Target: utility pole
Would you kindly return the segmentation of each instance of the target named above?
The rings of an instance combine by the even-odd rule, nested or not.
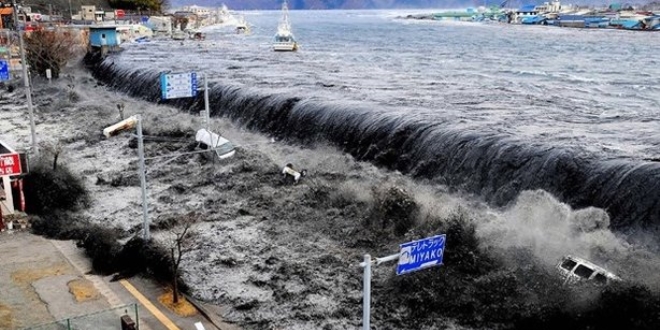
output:
[[[31,132],[31,150],[35,155],[39,155],[39,151],[37,145],[37,139],[36,135],[31,92],[30,81],[28,74],[28,70],[26,57],[25,50],[23,34],[19,28],[18,11],[18,6],[15,0],[12,0],[13,14],[14,16],[15,28],[18,34],[19,40],[19,44],[21,60],[23,75],[24,85],[26,96],[28,108]]]
[[[143,210],[143,220],[144,238],[147,242],[150,238],[150,230],[148,218],[147,192],[146,183],[146,169],[144,153],[144,149],[142,125],[142,117],[140,114],[132,116],[106,128],[102,131],[107,138],[115,134],[119,131],[136,127],[137,135],[132,135],[137,137],[138,145],[139,167],[139,175],[141,183],[142,206]]]
[[[73,16],[72,9],[71,0],[68,1],[69,5],[70,17],[71,21],[73,20]]]
[[[206,74],[203,74],[204,84],[204,91],[205,111],[205,117],[204,119],[205,123],[205,127],[210,133],[210,112],[209,97],[208,84],[208,80]]]
[[[150,230],[148,218],[147,192],[146,187],[146,172],[144,154],[143,134],[142,129],[142,120],[141,115],[136,115],[137,121],[137,131],[138,147],[138,151],[140,162],[139,166],[141,186],[142,201],[143,213],[143,220],[144,240],[149,242],[150,236]]]

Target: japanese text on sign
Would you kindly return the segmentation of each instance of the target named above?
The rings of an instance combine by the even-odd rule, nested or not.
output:
[[[398,275],[416,271],[425,268],[442,264],[442,259],[443,259],[446,235],[439,235],[406,243],[400,245],[401,248],[397,270]]]
[[[0,176],[17,175],[21,174],[21,169],[20,158],[19,154],[0,154]]]

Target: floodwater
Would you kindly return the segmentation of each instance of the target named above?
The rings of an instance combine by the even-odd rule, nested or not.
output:
[[[499,206],[510,202],[525,189],[544,189],[574,207],[594,206],[608,209],[615,227],[623,229],[633,226],[654,227],[660,222],[660,204],[652,194],[660,187],[660,167],[657,163],[660,138],[657,109],[660,103],[660,66],[655,55],[660,49],[656,34],[616,30],[596,30],[498,24],[426,21],[399,19],[406,12],[366,11],[291,11],[292,28],[302,48],[298,53],[274,53],[270,46],[280,12],[244,12],[253,32],[248,35],[235,34],[231,26],[206,28],[207,40],[176,42],[170,40],[126,45],[123,54],[105,60],[106,76],[120,88],[156,101],[158,97],[158,72],[196,72],[207,76],[211,87],[211,112],[244,122],[249,127],[282,137],[333,142],[356,157],[421,178],[429,178],[478,194]]]
[[[629,243],[650,237],[653,243],[660,219],[660,168],[657,146],[660,141],[657,110],[660,102],[660,67],[655,56],[660,49],[656,34],[613,30],[596,30],[396,19],[409,12],[373,11],[293,11],[290,19],[301,49],[294,53],[274,53],[270,47],[280,12],[242,12],[252,27],[251,35],[235,34],[231,26],[207,28],[204,42],[160,40],[122,46],[126,50],[90,67],[95,76],[118,90],[160,103],[159,72],[197,72],[209,78],[212,115],[223,116],[282,141],[333,145],[357,159],[400,172],[441,191],[468,192],[460,198],[489,201],[496,213],[476,218],[478,246],[503,248],[512,266],[478,262],[472,253],[469,261],[448,259],[446,267],[408,277],[382,279],[376,291],[383,298],[373,304],[393,313],[374,321],[395,330],[412,328],[407,322],[422,320],[429,329],[452,328],[435,320],[446,316],[471,325],[477,314],[492,323],[475,325],[494,329],[499,322],[521,329],[537,328],[526,322],[531,319],[542,325],[552,320],[573,329],[602,325],[616,318],[620,300],[644,303],[630,308],[626,320],[646,320],[643,305],[657,306],[657,256]],[[255,261],[240,266],[250,279],[209,261],[209,256],[197,255],[199,266],[185,276],[200,297],[213,301],[252,299],[260,304],[242,304],[230,313],[230,319],[262,329],[260,321],[284,318],[291,329],[307,329],[311,323],[336,322],[337,328],[349,328],[344,322],[360,318],[353,310],[360,302],[356,270],[338,266],[350,260],[324,260],[323,266],[301,266],[316,259],[308,253],[291,250],[286,242],[299,236],[292,230],[270,246],[284,250],[277,276],[257,262],[268,264],[275,252],[260,256],[262,247],[245,253],[241,244],[224,243],[222,253],[234,251],[242,259]],[[525,248],[549,267],[565,252],[598,257],[619,274],[647,287],[613,292],[587,308],[581,299],[572,299],[535,268],[531,258],[510,252]],[[357,240],[362,231],[346,233],[343,215],[327,222],[323,216],[302,217],[310,227],[334,226],[339,236]],[[193,113],[203,108],[202,98],[165,101]],[[236,227],[246,229],[246,241],[269,236],[258,234],[253,220]],[[208,230],[209,252],[222,240],[222,233]],[[304,249],[329,239],[325,234],[299,243]],[[290,230],[291,223],[266,223],[279,231]],[[313,283],[336,278],[337,284],[314,287]],[[471,245],[466,240],[453,243],[456,250]],[[362,178],[369,176],[354,169],[345,170]],[[284,289],[301,294],[294,296],[279,295]],[[277,199],[274,193],[263,201],[266,205]],[[442,207],[442,201],[430,200],[429,205]],[[539,311],[523,315],[526,306]],[[463,266],[471,262],[477,265],[473,270]],[[334,295],[330,301],[316,299]],[[448,250],[445,256],[459,258]]]

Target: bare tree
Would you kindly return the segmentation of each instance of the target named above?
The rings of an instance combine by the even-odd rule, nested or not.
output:
[[[67,85],[68,89],[68,93],[67,93],[69,101],[74,103],[78,101],[80,96],[76,93],[75,88],[75,78],[71,75],[67,75],[66,77],[69,81]]]
[[[51,154],[53,158],[53,171],[57,171],[57,164],[59,156],[63,150],[63,144],[61,140],[52,140],[48,141],[43,141],[40,143],[41,149],[47,153]]]
[[[167,9],[170,7],[170,1],[168,0],[155,0],[157,11],[157,12],[162,13]]]
[[[117,108],[119,112],[119,114],[120,120],[124,120],[124,112],[125,106],[124,102],[120,102],[116,104]]]
[[[194,247],[193,238],[195,236],[195,232],[191,228],[193,224],[197,221],[197,214],[192,213],[182,217],[179,226],[170,230],[170,240],[169,244],[171,261],[172,283],[173,304],[177,304],[179,300],[178,280],[180,264],[183,257],[186,253],[191,251]]]
[[[27,60],[30,65],[30,69],[36,74],[46,76],[46,70],[50,69],[54,79],[58,78],[61,70],[68,62],[83,51],[81,40],[73,31],[62,31],[58,30],[52,31],[38,30],[26,35],[25,39]]]

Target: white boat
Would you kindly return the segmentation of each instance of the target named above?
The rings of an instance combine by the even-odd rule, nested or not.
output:
[[[241,34],[248,34],[250,33],[250,29],[249,26],[244,17],[241,16],[237,23],[236,28],[236,33]]]
[[[172,32],[172,39],[174,40],[178,40],[178,41],[187,39],[188,38],[188,34],[185,32],[180,30],[176,30]]]
[[[277,31],[274,38],[273,47],[273,51],[295,51],[298,49],[298,45],[292,32],[290,24],[288,17],[288,8],[286,0],[282,4],[282,17],[279,23]]]

